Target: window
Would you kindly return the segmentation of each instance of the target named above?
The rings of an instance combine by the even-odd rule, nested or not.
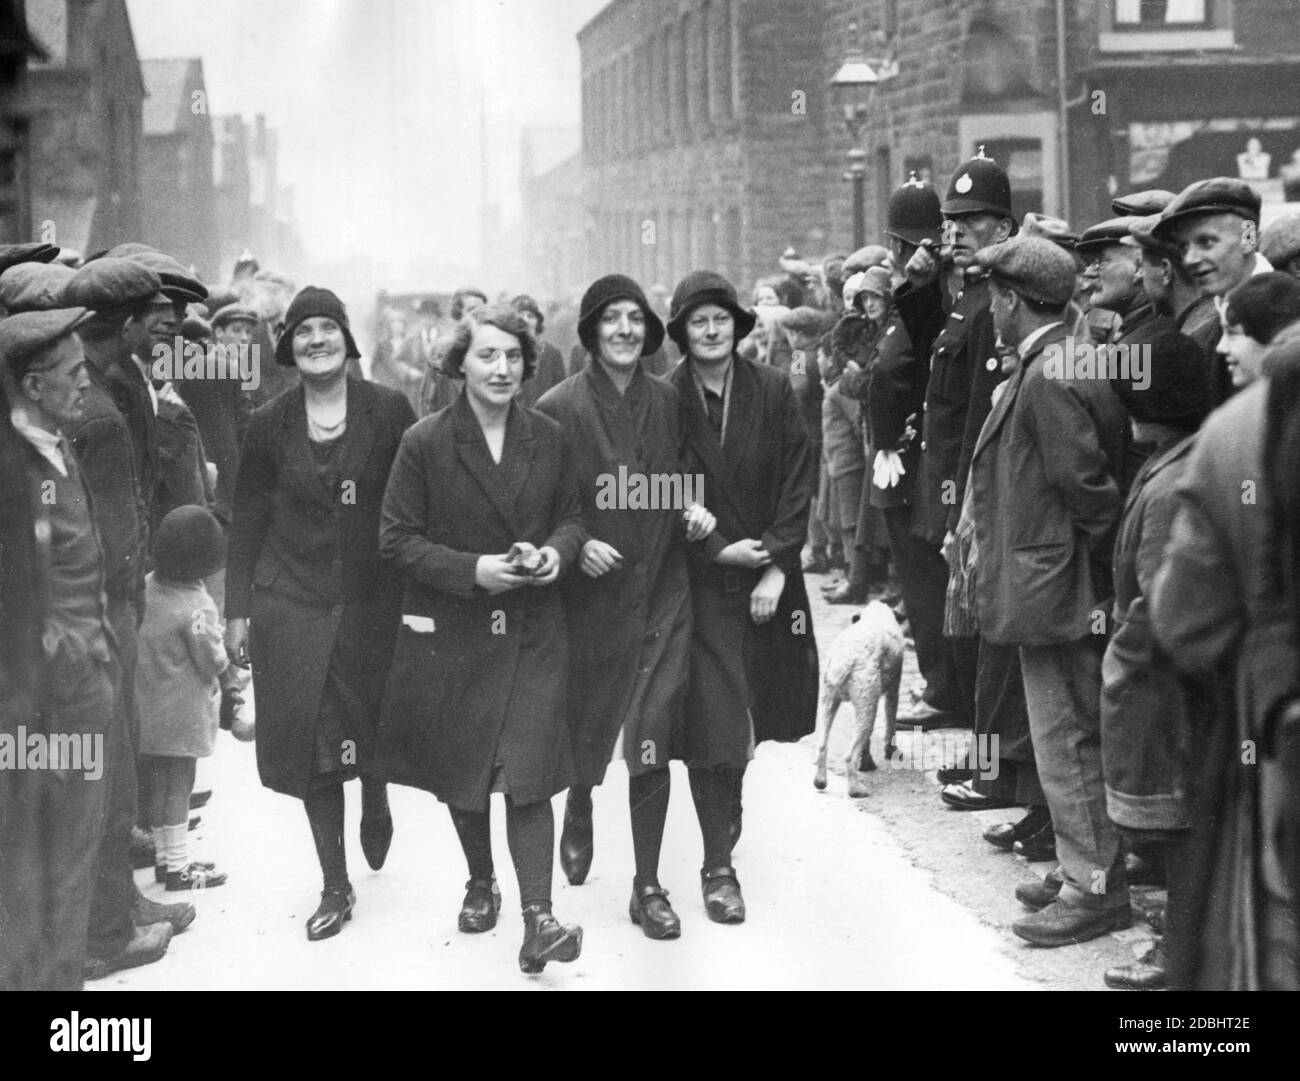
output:
[[[1099,49],[1104,52],[1185,51],[1234,48],[1233,17],[1233,0],[1108,0],[1100,9]]]
[[[1136,28],[1149,30],[1204,27],[1208,25],[1208,0],[1115,0],[1114,24],[1116,29]]]

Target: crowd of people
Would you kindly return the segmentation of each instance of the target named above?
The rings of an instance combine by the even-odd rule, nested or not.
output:
[[[1017,936],[1040,947],[1067,946],[1131,926],[1131,884],[1164,884],[1168,900],[1143,914],[1163,937],[1142,960],[1104,973],[1110,987],[1295,988],[1300,604],[1300,216],[1260,226],[1260,198],[1246,182],[1222,178],[1115,198],[1114,217],[1081,230],[1039,213],[1013,216],[1008,174],[981,153],[956,169],[943,196],[913,176],[892,195],[882,243],[812,262],[788,250],[744,302],[726,277],[701,269],[667,290],[609,273],[585,291],[569,356],[543,337],[549,314],[534,298],[459,289],[449,311],[389,312],[367,365],[340,297],[240,259],[229,285],[208,288],[176,256],[128,242],[69,266],[50,245],[0,247],[0,737],[46,749],[47,769],[0,764],[0,987],[62,989],[161,957],[196,909],[144,898],[133,872],[152,866],[167,895],[222,886],[228,874],[190,849],[197,767],[224,728],[254,742],[261,783],[302,801],[323,880],[308,939],[340,935],[358,902],[346,865],[344,784],[361,781],[360,848],[372,869],[384,866],[395,828],[386,785],[422,788],[447,805],[469,874],[457,924],[467,934],[493,929],[503,904],[491,847],[490,796],[502,793],[524,931],[517,963],[526,974],[579,957],[584,933],[553,913],[554,797],[568,790],[557,856],[569,883],[584,883],[596,854],[592,797],[619,745],[629,776],[631,922],[652,940],[680,937],[682,924],[658,875],[674,760],[684,761],[702,842],[699,897],[710,920],[729,925],[747,917],[733,850],[742,832],[744,777],[757,742],[802,739],[815,725],[819,659],[804,576],[819,576],[830,604],[886,599],[910,629],[922,678],[902,723],[967,729],[997,768],[955,760],[939,771],[941,803],[953,811],[1025,809],[983,833],[990,846],[1058,864],[1044,879],[1018,888]],[[72,768],[65,751],[93,739],[102,770]]]

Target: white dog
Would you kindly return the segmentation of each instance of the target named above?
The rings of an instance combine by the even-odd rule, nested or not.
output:
[[[893,754],[905,643],[895,612],[881,601],[872,601],[865,606],[850,625],[837,636],[828,650],[822,679],[817,724],[817,763],[814,784],[819,791],[827,786],[827,753],[830,731],[839,707],[846,699],[852,702],[856,715],[857,731],[845,762],[851,798],[868,796],[865,773],[876,768],[868,749],[882,695],[885,703],[885,756]]]

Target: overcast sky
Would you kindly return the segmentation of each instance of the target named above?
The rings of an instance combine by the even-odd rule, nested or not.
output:
[[[596,0],[127,0],[140,58],[202,57],[211,114],[263,112],[280,135],[280,182],[294,187],[297,219],[309,255],[333,261],[359,252],[393,260],[393,280],[405,280],[434,258],[439,264],[475,265],[485,159],[487,194],[508,220],[517,217],[519,131],[523,126],[576,125],[580,122],[579,54],[574,34],[606,3]],[[487,152],[480,143],[481,102],[486,106]]]

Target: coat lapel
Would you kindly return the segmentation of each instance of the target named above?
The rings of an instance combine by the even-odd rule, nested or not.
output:
[[[719,442],[710,424],[689,362],[683,361],[674,372],[672,379],[676,384],[685,413],[684,429],[686,440],[698,455],[705,468],[711,501],[716,493],[731,509],[733,514],[749,528],[743,500],[738,498],[734,488],[733,463],[741,460],[738,451],[727,452]],[[733,377],[731,410],[728,419],[729,423],[738,415],[739,401],[737,391],[738,378]],[[751,384],[746,402],[752,404],[753,388]],[[747,447],[749,438],[747,432],[744,440]]]
[[[525,439],[518,430],[519,422],[516,418],[520,411],[517,405],[512,405],[500,464],[494,462],[477,418],[462,392],[454,406],[455,414],[454,437],[458,456],[468,472],[475,480],[501,518],[516,536],[521,533],[512,493],[527,480],[533,437],[530,426]]]
[[[974,453],[979,454],[982,449],[996,437],[1001,427],[1011,412],[1029,367],[1049,345],[1062,342],[1068,333],[1068,328],[1063,324],[1054,327],[1036,341],[1030,351],[1020,362],[999,399],[990,412],[980,432]]]
[[[377,421],[375,413],[376,401],[368,386],[362,382],[349,378],[347,382],[347,421],[342,454],[340,462],[340,476],[345,480],[359,481],[364,472],[370,452],[376,443],[374,438]]]

